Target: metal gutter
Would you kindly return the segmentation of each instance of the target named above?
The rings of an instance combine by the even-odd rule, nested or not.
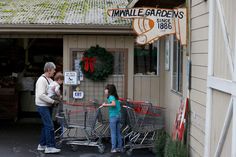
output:
[[[110,26],[100,25],[10,25],[6,24],[4,25],[0,25],[0,32],[1,34],[18,33],[47,33],[66,34],[77,34],[75,33],[82,34],[135,34],[133,30],[130,26],[116,26],[108,25]]]

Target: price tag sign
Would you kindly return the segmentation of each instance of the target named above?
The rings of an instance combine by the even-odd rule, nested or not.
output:
[[[73,98],[77,99],[81,99],[84,98],[84,92],[82,91],[73,91]]]
[[[65,77],[64,82],[64,84],[69,85],[77,85],[78,83],[77,77],[78,79],[77,74],[77,72],[73,71],[70,72],[65,72],[64,77]]]

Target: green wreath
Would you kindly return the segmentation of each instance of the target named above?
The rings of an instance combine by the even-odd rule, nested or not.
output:
[[[109,75],[113,73],[113,69],[114,59],[113,55],[109,52],[107,52],[105,48],[99,47],[98,45],[95,47],[90,47],[88,50],[84,52],[82,60],[80,63],[80,66],[83,73],[85,77],[94,81],[101,81],[106,79]]]

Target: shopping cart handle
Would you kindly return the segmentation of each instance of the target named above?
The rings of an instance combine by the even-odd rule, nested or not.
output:
[[[124,105],[123,105],[124,108],[132,109],[134,109],[128,106]]]
[[[60,118],[58,119],[63,118],[65,117],[62,116],[58,116],[57,114],[56,118]]]
[[[91,99],[87,101],[91,102],[95,104],[98,104],[98,100],[96,99]]]

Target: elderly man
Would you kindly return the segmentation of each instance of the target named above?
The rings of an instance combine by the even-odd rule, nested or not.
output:
[[[52,62],[46,62],[44,68],[44,74],[41,75],[38,79],[36,83],[35,94],[35,101],[37,108],[38,113],[40,114],[43,125],[41,132],[41,135],[39,144],[37,150],[42,151],[44,151],[44,153],[58,153],[62,150],[55,148],[55,142],[54,127],[52,119],[52,109],[53,105],[57,105],[59,102],[56,100],[51,99],[47,94],[47,90],[49,85],[53,80],[50,78],[54,76],[54,75],[56,67],[54,63]]]

